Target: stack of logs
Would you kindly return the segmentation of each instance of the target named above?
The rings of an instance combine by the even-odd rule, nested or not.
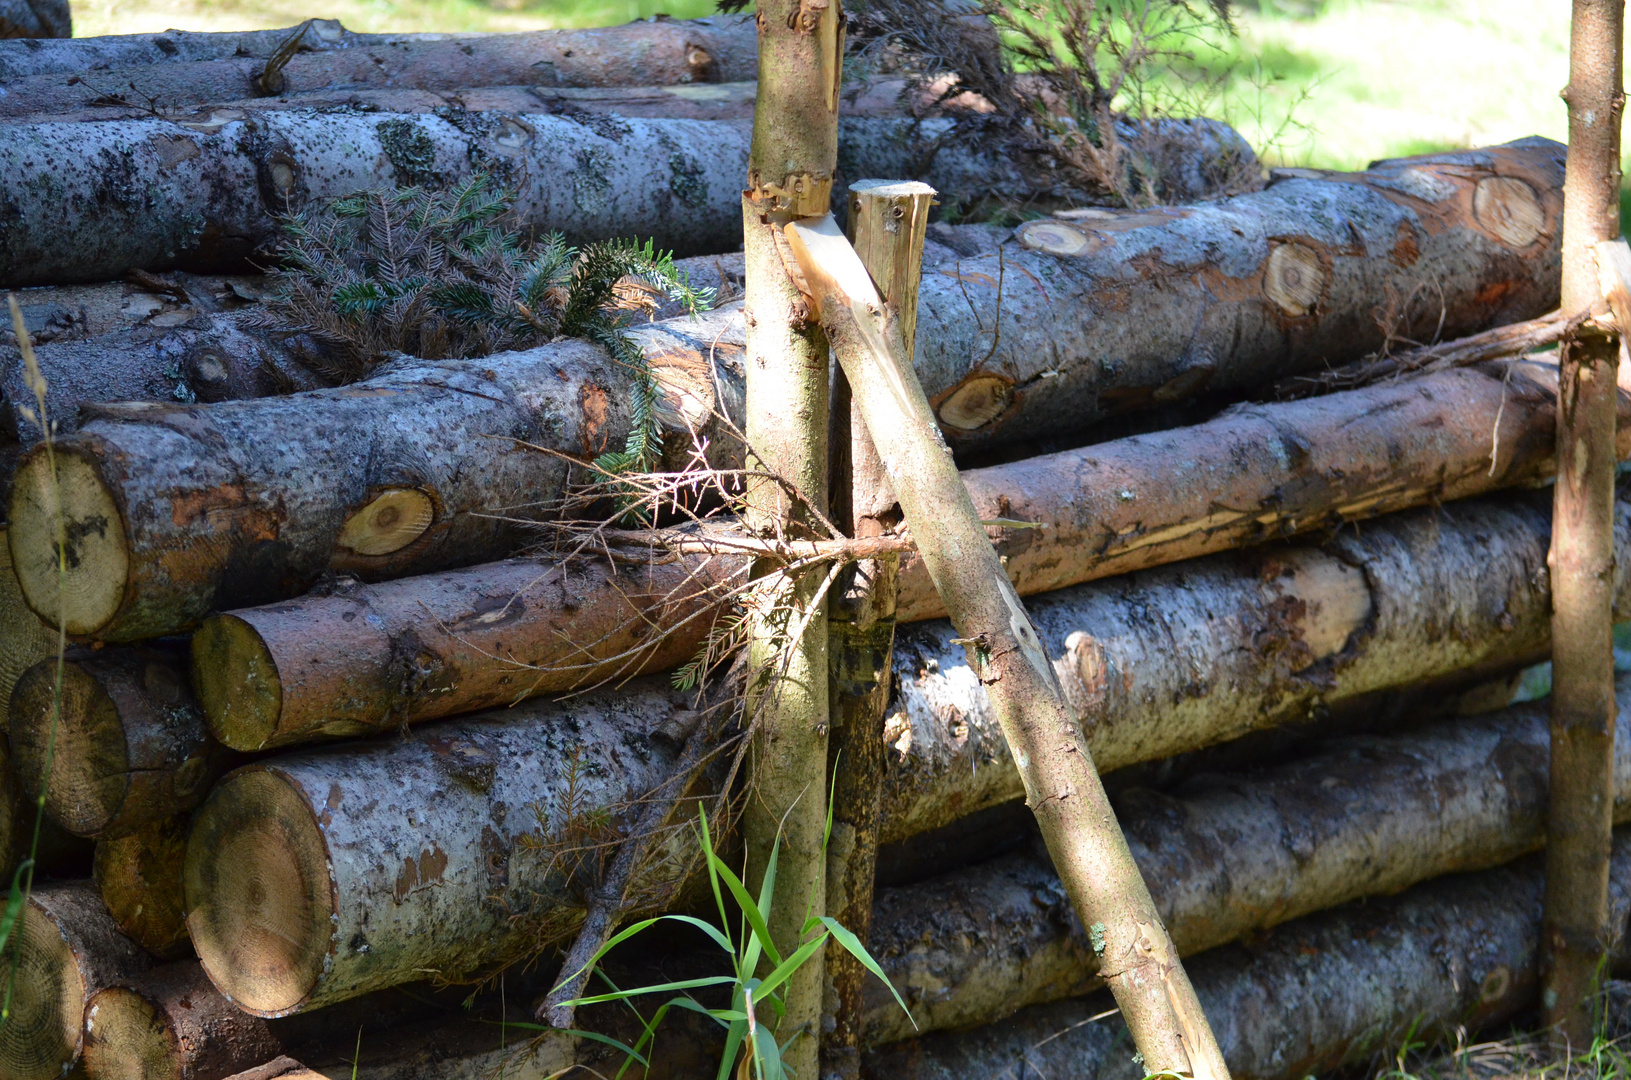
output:
[[[36,796],[46,810],[35,886],[8,951],[10,1017],[0,1025],[0,1079],[299,1077],[546,1077],[609,1052],[601,1044],[507,1027],[546,988],[522,960],[583,917],[584,883],[552,854],[554,831],[576,814],[616,823],[672,773],[697,713],[666,673],[703,646],[716,587],[746,570],[732,557],[630,563],[529,557],[522,509],[556,503],[581,474],[570,464],[625,438],[636,387],[607,352],[576,339],[470,361],[395,360],[361,383],[330,389],[242,319],[268,287],[244,265],[273,236],[275,212],[363,186],[446,183],[481,166],[516,186],[523,220],[582,238],[655,233],[700,281],[733,289],[754,56],[752,22],[726,18],[460,40],[357,35],[317,19],[295,34],[171,34],[0,47],[1,284],[15,288],[46,379],[49,446],[13,340],[1,371],[11,492],[0,598],[0,700],[9,700],[0,767],[0,863],[30,849]],[[1077,705],[1147,883],[1188,965],[1235,1076],[1287,1080],[1360,1060],[1404,1036],[1488,1026],[1534,1000],[1547,746],[1544,706],[1512,703],[1519,674],[1549,654],[1548,497],[1534,491],[1552,472],[1563,147],[1543,140],[1376,164],[1363,173],[1277,172],[1261,190],[1206,201],[1210,163],[1249,151],[1221,125],[1189,122],[1196,174],[1170,179],[1178,204],[1140,211],[1077,207],[1010,229],[932,226],[918,305],[916,367],[993,538]],[[871,948],[913,1011],[909,1021],[876,985],[864,1013],[865,1072],[874,1077],[1137,1074],[1096,996],[1098,959],[1025,819],[1018,773],[925,573],[909,555],[901,570]],[[637,325],[677,460],[700,434],[717,466],[738,456],[744,313],[728,301],[711,313]],[[847,90],[843,160],[852,177],[917,173],[954,197],[1084,201],[1031,160],[948,145],[930,159],[909,152],[900,86]],[[701,1073],[712,1036],[677,1019],[646,1075]],[[1631,619],[1631,490],[1619,505],[1617,612]],[[1621,924],[1631,909],[1631,833],[1616,847],[1612,899]],[[1631,821],[1631,737],[1619,738],[1617,820]],[[689,962],[684,941],[657,962],[625,956],[634,979]],[[583,1023],[626,1035],[626,1019],[589,1009]],[[1619,453],[1631,455],[1631,397],[1624,398]]]

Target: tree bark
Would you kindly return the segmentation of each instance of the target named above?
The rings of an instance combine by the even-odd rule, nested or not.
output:
[[[97,841],[91,875],[112,918],[122,933],[159,959],[174,960],[191,955],[183,896],[183,866],[190,817],[184,814],[148,824],[119,837]]]
[[[745,266],[745,431],[749,469],[765,475],[746,484],[743,523],[756,534],[809,539],[828,508],[829,351],[826,336],[810,316],[779,252],[784,222],[829,211],[837,164],[844,14],[840,0],[768,0],[756,16],[759,33],[758,90],[742,202]],[[747,693],[743,712],[752,732],[750,794],[742,817],[747,881],[755,896],[775,861],[775,901],[766,923],[776,949],[785,958],[802,946],[806,918],[826,914],[829,707],[827,583],[820,569],[774,585],[747,623]],[[824,957],[819,952],[788,979],[782,996],[784,1011],[772,1023],[788,1069],[798,1077],[818,1074],[822,1035]],[[754,566],[755,578],[773,574],[779,567],[765,559]],[[789,486],[804,503],[788,498]]]
[[[3,0],[0,4],[0,39],[59,39],[72,37],[71,15],[68,0]]]
[[[10,1013],[6,1024],[0,1027],[0,1073],[12,1080],[57,1080],[78,1060],[83,1047],[83,1007],[98,990],[150,967],[151,960],[116,928],[92,885],[85,881],[37,886],[24,906],[15,937],[0,956],[7,971],[16,970],[16,979],[10,982]]]
[[[242,1013],[209,982],[198,962],[189,960],[162,966],[102,990],[90,998],[85,1011],[85,1067],[90,1080],[217,1080],[280,1054],[282,1048],[264,1020]]]
[[[1518,706],[1485,718],[1453,720],[1397,734],[1332,740],[1288,764],[1246,772],[1203,775],[1171,792],[1132,789],[1115,800],[1132,850],[1180,953],[1188,956],[1261,933],[1280,923],[1349,901],[1392,894],[1430,878],[1500,866],[1545,843],[1548,742],[1545,704]],[[1082,926],[1070,913],[1057,875],[1040,852],[1017,854],[880,894],[871,948],[897,988],[906,995],[922,1030],[945,1030],[994,1021],[1012,1009],[1096,990],[1099,961]],[[913,1030],[880,984],[868,987],[867,1037],[874,1045],[913,1037]],[[1631,748],[1616,754],[1615,820],[1631,821]],[[1619,730],[1631,733],[1631,677],[1621,677]]]
[[[52,71],[36,60],[27,74],[8,56],[0,54],[0,83],[6,91],[0,117],[73,110],[113,97],[169,114],[195,106],[268,96],[300,95],[340,87],[439,91],[510,85],[553,87],[614,87],[729,82],[753,78],[756,52],[752,21],[747,18],[723,15],[699,20],[645,19],[614,27],[463,36],[442,34],[356,35],[334,23],[316,24],[300,38],[301,47],[279,67],[268,62],[300,29],[244,34],[185,35],[193,58],[153,57],[152,38],[127,44],[101,43],[54,49]],[[222,51],[235,38],[249,49]],[[168,35],[179,53],[181,34]],[[85,64],[87,53],[100,54]]]
[[[1543,1010],[1560,1054],[1568,1059],[1592,1042],[1598,969],[1608,946],[1608,866],[1610,851],[1614,705],[1611,625],[1615,472],[1614,417],[1620,343],[1617,336],[1584,330],[1565,336],[1560,353],[1560,404],[1556,429],[1557,482],[1554,487],[1554,529],[1549,564],[1553,585],[1553,669],[1551,787],[1542,960]],[[1631,282],[1619,282],[1616,291],[1599,287],[1598,244],[1618,237],[1624,17],[1624,0],[1575,0],[1572,9],[1570,82],[1562,94],[1569,107],[1570,138],[1565,196],[1561,310],[1570,315],[1590,309],[1601,296],[1615,301],[1618,319],[1631,318]],[[1609,258],[1603,259],[1603,286],[1614,278]]]
[[[1292,721],[1316,718],[1378,690],[1453,676],[1467,683],[1546,658],[1550,595],[1544,570],[1549,531],[1545,509],[1532,498],[1471,501],[1400,515],[1336,537],[1325,544],[1214,557],[1035,598],[1030,603],[1039,634],[1084,719],[1088,746],[1104,770],[1150,761]],[[888,843],[1023,795],[990,701],[947,623],[902,628],[896,642],[897,697],[885,730],[892,752],[882,841]],[[1631,616],[1631,504],[1616,507],[1616,617]]]
[[[56,707],[58,662],[54,656],[38,662],[19,680],[11,698],[9,739],[16,767],[30,797],[44,796],[46,811],[68,831],[84,837],[112,839],[193,808],[205,797],[215,779],[231,765],[231,755],[210,738],[202,713],[188,683],[184,654],[178,648],[145,647],[106,651],[75,650],[64,663],[60,710]]]
[[[1204,1015],[1118,828],[1075,712],[964,488],[902,342],[898,320],[890,320],[865,268],[829,216],[820,220],[790,223],[785,229],[817,314],[827,330],[868,430],[891,432],[888,443],[877,447],[908,527],[989,699],[1026,790],[1026,797],[1076,912],[1095,930],[1100,951],[1118,969],[1107,978],[1149,1072],[1225,1080],[1228,1075]]]
[[[1032,522],[1039,528],[995,527],[994,542],[1019,593],[1029,595],[1426,503],[1464,498],[1494,486],[1534,484],[1552,471],[1555,368],[1525,363],[1506,381],[1474,368],[1290,404],[1241,407],[1205,424],[962,473],[982,519]],[[595,563],[558,566],[520,560],[354,588],[209,618],[194,638],[194,676],[213,731],[225,744],[244,750],[375,731],[597,682],[614,674],[670,667],[699,648],[707,629],[706,593],[745,573],[746,558],[723,556],[613,570]],[[922,564],[907,553],[900,588],[900,620],[918,621],[944,613]],[[1631,424],[1622,431],[1622,456],[1631,455]]]
[[[214,982],[244,1010],[267,1017],[302,1011],[415,979],[457,980],[539,952],[572,936],[581,917],[581,893],[594,883],[597,861],[645,796],[667,778],[679,753],[666,730],[687,720],[689,700],[659,680],[562,703],[530,702],[494,715],[452,722],[331,754],[297,754],[250,766],[223,780],[196,815],[187,853],[185,888],[192,940]],[[662,852],[676,859],[640,875],[637,907],[675,884],[693,840],[682,830]]]
[[[524,228],[561,231],[575,243],[634,234],[684,255],[729,251],[738,245],[740,175],[747,166],[751,125],[746,119],[712,121],[546,112],[539,105],[517,114],[444,107],[432,113],[213,110],[205,121],[189,124],[150,118],[87,124],[52,120],[0,127],[0,177],[6,181],[12,226],[0,238],[0,286],[56,284],[117,278],[133,269],[243,272],[255,258],[263,265],[283,239],[276,216],[359,190],[410,185],[449,186],[481,170],[517,190],[515,210]],[[918,121],[900,116],[857,120],[845,127],[847,167],[889,175],[926,170],[928,177],[980,176],[1021,193],[1036,193],[1036,172],[987,150],[949,149],[927,161],[913,156]],[[1200,127],[1194,137],[1237,153],[1244,144],[1231,129]]]
[[[1536,999],[1542,880],[1538,858],[1499,869],[1429,882],[1401,896],[1349,907],[1287,924],[1258,942],[1214,950],[1191,963],[1199,995],[1217,1021],[1220,1044],[1234,1076],[1254,1080],[1292,1080],[1371,1060],[1409,1040],[1454,1039],[1459,1028],[1470,1034],[1512,1017]],[[879,1080],[958,1080],[1021,1068],[1049,1076],[1095,1076],[1138,1080],[1114,1025],[1087,1022],[1109,1006],[1102,995],[1027,1010],[997,1026],[903,1043],[868,1056],[869,1075]],[[1622,926],[1631,903],[1631,847],[1622,835],[1616,845],[1612,886],[1613,919]]]
[[[559,460],[514,449],[494,460],[492,435],[508,435],[568,452],[591,452],[624,437],[629,380],[605,354],[573,341],[483,362],[397,367],[353,388],[282,400],[151,411],[148,423],[128,409],[62,442],[78,479],[68,485],[69,513],[85,536],[72,577],[111,576],[85,590],[93,599],[72,621],[74,632],[123,641],[190,629],[207,612],[296,595],[335,560],[373,575],[402,575],[509,554],[517,533],[483,515],[494,507],[527,505],[559,494],[566,467]],[[1165,348],[1131,355],[1114,343],[1140,341],[1153,325],[1193,324],[1208,308],[1233,326],[1263,315],[1261,285],[1230,292],[1178,289],[1187,278],[1155,274],[1129,281],[1127,264],[1010,250],[991,271],[1002,278],[1049,280],[1048,304],[1004,323],[1003,345],[1054,358],[1083,378],[1048,378],[1049,394],[1021,395],[1002,407],[1025,420],[1001,439],[1081,429],[1104,415],[1098,403],[1111,390],[1171,384]],[[1186,228],[1223,231],[1217,244],[1249,264],[1268,255],[1221,226],[1230,220],[1250,236],[1275,227],[1301,233],[1288,207],[1334,213],[1383,226],[1389,244],[1418,214],[1358,182],[1294,180],[1230,202],[1232,217],[1213,207],[1115,236],[1165,240],[1176,251]],[[725,412],[740,385],[740,323],[723,311],[695,323],[674,321],[636,331],[661,382],[673,390],[673,414],[704,418],[714,406],[715,371],[726,390]],[[1526,262],[1439,220],[1442,230],[1412,241],[1421,250],[1452,234],[1477,271],[1442,251],[1428,264],[1444,267],[1449,322],[1502,317],[1537,300],[1550,247],[1537,239]],[[938,396],[956,391],[965,369],[991,350],[964,322],[979,282],[962,281],[981,257],[927,276],[920,294],[918,371],[928,391]],[[419,487],[437,505],[438,522],[425,542],[359,566],[335,551],[342,524],[385,486]],[[1393,263],[1354,256],[1341,305],[1347,338],[1326,340],[1331,361],[1369,347],[1363,320]],[[1218,358],[1223,381],[1241,387],[1287,371],[1287,339],[1249,336]],[[54,562],[12,534],[25,595],[55,595]],[[1474,284],[1499,281],[1510,306],[1493,308],[1470,300]],[[1499,166],[1546,160],[1539,149],[1482,152]],[[1199,306],[1151,321],[1151,309],[1173,298],[1175,289]],[[1163,390],[1162,399],[1178,400],[1202,388],[1194,379]],[[37,457],[19,467],[25,489],[37,484]],[[184,507],[180,515],[144,511],[156,499]],[[1541,206],[1556,204],[1555,191],[1535,177]],[[1475,184],[1445,181],[1472,203]],[[106,557],[88,558],[92,539],[108,543]],[[1251,202],[1274,194],[1275,214]],[[579,415],[605,404],[606,420]],[[1096,363],[1108,347],[1113,359],[1102,373]],[[450,380],[484,397],[448,388]],[[1127,401],[1156,399],[1140,390]]]
[[[828,765],[834,776],[828,895],[828,912],[864,943],[870,932],[876,874],[877,843],[885,762],[883,728],[890,692],[899,557],[892,554],[858,562],[841,572],[829,609],[831,642],[829,692],[833,725]],[[928,216],[935,192],[926,185],[865,181],[850,186],[848,231],[892,318],[899,323],[904,347],[910,355],[915,341],[917,302]],[[841,370],[835,374],[833,518],[853,537],[883,536],[894,525],[893,495],[878,452]],[[859,1080],[864,990],[869,974],[859,960],[844,950],[830,950],[827,957],[827,999],[823,1015],[822,1070],[826,1080]]]

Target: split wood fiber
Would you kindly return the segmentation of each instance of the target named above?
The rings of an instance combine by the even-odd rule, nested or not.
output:
[[[1298,1080],[1389,1055],[1405,1040],[1446,1039],[1491,1028],[1535,1003],[1543,878],[1538,857],[1503,868],[1431,881],[1397,897],[1369,901],[1286,924],[1259,940],[1206,953],[1190,961],[1198,993],[1211,1016],[1232,1075],[1243,1080]],[[998,1025],[902,1043],[868,1056],[871,1080],[962,1080],[967,1077],[1078,1076],[1136,1080],[1145,1072],[1129,1060],[1125,1038],[1112,1024],[1090,1021],[1110,1006],[1103,995],[1027,1009]],[[1611,886],[1612,921],[1623,929],[1631,902],[1631,842],[1622,832],[1616,839]]]
[[[1474,500],[1399,514],[1339,534],[1325,543],[1216,556],[1033,598],[1029,605],[1037,630],[1079,712],[1092,755],[1106,770],[1161,758],[1295,720],[1314,719],[1374,691],[1452,677],[1467,682],[1545,658],[1549,643],[1550,595],[1545,571],[1549,532],[1546,497],[1542,495]],[[892,775],[885,797],[883,842],[888,843],[1024,794],[986,695],[948,623],[901,627],[896,642],[897,697],[886,727]],[[1631,618],[1631,502],[1616,504],[1616,618]]]
[[[185,814],[146,824],[125,835],[97,841],[92,866],[92,877],[111,917],[122,933],[159,959],[174,960],[191,954],[183,896],[183,869],[190,818]]]
[[[0,286],[50,284],[118,278],[131,270],[241,271],[264,261],[283,238],[276,217],[352,192],[415,185],[449,187],[480,171],[516,191],[515,211],[524,228],[562,231],[573,243],[635,235],[686,256],[735,249],[741,240],[739,195],[751,138],[751,122],[547,112],[540,104],[520,113],[445,108],[429,113],[382,113],[353,110],[215,110],[201,123],[150,118],[86,123],[56,120],[0,126],[0,174],[7,182],[6,210],[14,223],[0,238]],[[918,121],[899,114],[886,118],[857,118],[843,129],[847,166],[866,174],[924,172],[940,186],[959,191],[974,179],[1026,198],[1049,179],[989,151],[948,146],[929,158],[913,152],[918,126],[948,128],[952,119]],[[1197,122],[1190,132],[1198,152],[1252,157],[1238,133],[1216,122]],[[1215,187],[1180,194],[1183,198],[1216,196]]]
[[[864,943],[869,938],[875,888],[879,819],[886,761],[883,727],[890,695],[899,556],[892,553],[847,566],[836,581],[829,607],[829,694],[832,729],[829,752],[833,796],[828,857],[828,913]],[[917,303],[928,218],[935,192],[925,184],[862,180],[849,188],[848,232],[910,354],[915,342]],[[881,458],[840,369],[834,376],[832,516],[851,537],[883,536],[894,523],[894,497]],[[865,990],[871,974],[847,949],[827,952],[827,986],[822,1023],[821,1067],[824,1078],[858,1080]]]
[[[1594,1037],[1598,976],[1611,939],[1607,919],[1614,744],[1613,645],[1609,619],[1614,571],[1615,404],[1621,342],[1618,335],[1583,326],[1565,336],[1561,344],[1553,540],[1549,561],[1554,597],[1551,791],[1542,954],[1542,1010],[1554,1042],[1564,1059]],[[1631,310],[1631,256],[1623,246],[1604,243],[1618,238],[1625,4],[1622,0],[1573,0],[1569,83],[1561,93],[1569,110],[1569,145],[1565,191],[1561,310],[1571,317],[1607,298],[1622,329]]]
[[[197,961],[185,961],[158,967],[96,992],[86,1004],[84,1065],[88,1080],[217,1080],[278,1055],[283,1049],[265,1020],[243,1013],[213,987]]]
[[[1030,522],[1039,528],[995,527],[994,542],[1019,593],[1029,595],[1427,503],[1443,503],[1503,486],[1531,484],[1550,474],[1556,367],[1525,362],[1507,378],[1475,367],[1293,403],[1239,407],[1208,423],[962,473],[981,519]],[[746,575],[746,559],[724,555],[612,570],[601,564],[512,561],[371,585],[210,617],[194,637],[193,675],[214,734],[230,747],[254,749],[377,731],[597,682],[612,675],[671,667],[700,648],[710,622],[701,615],[706,590]],[[897,618],[916,622],[944,614],[923,564],[905,554]],[[1621,456],[1631,456],[1631,425],[1625,425]]]
[[[736,15],[697,20],[641,20],[614,27],[501,34],[353,35],[335,21],[318,20],[301,36],[298,50],[270,66],[268,62],[299,29],[249,34],[166,34],[126,43],[96,39],[78,47],[57,48],[49,60],[22,61],[0,53],[0,86],[6,91],[0,117],[78,110],[93,100],[161,105],[168,114],[196,106],[248,98],[296,95],[335,87],[395,89],[450,90],[493,86],[592,87],[680,85],[752,79],[756,55],[753,19]],[[157,39],[167,37],[176,52],[166,55]],[[221,51],[236,37],[241,51]],[[94,69],[81,58],[98,53]],[[181,58],[183,46],[193,55]]]
[[[1074,702],[1068,699],[956,469],[902,339],[898,319],[891,319],[864,265],[829,215],[789,223],[784,230],[814,313],[825,327],[867,430],[890,433],[877,449],[908,528],[984,687],[1052,859],[1078,916],[1098,929],[1116,968],[1106,979],[1149,1071],[1193,1076],[1198,1080],[1226,1080],[1228,1073],[1195,995],[1117,823],[1082,733]]]
[[[23,909],[15,935],[0,957],[9,972],[15,963],[16,978],[11,983],[11,1014],[0,1028],[0,1076],[7,1080],[58,1080],[79,1058],[83,1044],[83,1013],[88,999],[104,987],[149,967],[151,959],[118,931],[90,882],[72,882],[36,886]]]
[[[664,721],[682,722],[689,701],[661,680],[647,680],[616,694],[600,694],[557,703],[531,702],[488,716],[462,720],[333,754],[303,754],[250,765],[221,782],[196,815],[186,858],[185,891],[192,941],[216,984],[244,1010],[269,1017],[310,1009],[376,989],[426,977],[455,979],[534,953],[545,943],[570,937],[582,915],[577,898],[596,873],[594,846],[616,838],[615,827],[638,809],[636,801],[666,779],[678,756]],[[682,829],[673,842],[688,850],[694,839]]]
[[[1393,894],[1426,879],[1502,865],[1545,844],[1548,755],[1547,706],[1540,702],[1473,719],[1449,721],[1394,735],[1335,739],[1286,764],[1242,773],[1202,774],[1177,789],[1160,792],[1134,788],[1115,799],[1127,839],[1178,950],[1187,956],[1263,932],[1280,923],[1348,901]],[[912,885],[881,890],[870,947],[897,989],[908,998],[921,1030],[944,1030],[991,1022],[1021,1006],[1084,994],[1099,985],[1093,939],[1070,913],[1062,887],[1042,851],[1015,854]],[[911,1038],[914,1031],[879,983],[868,987],[867,1034],[872,1044]],[[1615,760],[1614,817],[1631,822],[1631,748],[1622,741]],[[1619,734],[1631,736],[1631,675],[1619,680]]]
[[[214,781],[230,764],[230,755],[209,736],[204,717],[188,683],[185,652],[175,646],[156,645],[115,650],[76,650],[64,658],[59,701],[57,659],[47,657],[22,675],[11,696],[8,737],[15,765],[29,795],[36,798],[44,791],[46,811],[69,832],[92,838],[114,838],[198,805]]]
[[[1473,152],[1351,177],[1283,181],[1263,193],[1159,216],[1119,214],[1099,220],[1110,238],[1098,256],[1061,257],[1008,245],[1000,258],[977,256],[927,274],[920,290],[917,371],[930,397],[969,405],[968,373],[991,355],[997,368],[1048,390],[1001,399],[1001,423],[953,438],[985,445],[1082,431],[1109,411],[1184,398],[1206,387],[1239,388],[1355,356],[1381,343],[1369,313],[1398,266],[1384,253],[1404,234],[1445,290],[1447,334],[1544,311],[1552,304],[1558,171],[1552,143]],[[297,595],[333,563],[368,576],[398,576],[509,555],[516,532],[486,514],[555,497],[568,470],[561,460],[504,442],[506,435],[578,455],[617,445],[627,432],[631,380],[606,354],[579,341],[465,363],[400,364],[349,388],[254,402],[142,407],[100,417],[61,443],[67,504],[79,561],[71,572],[71,630],[107,640],[132,640],[191,629],[206,613]],[[740,417],[742,327],[739,312],[726,310],[695,321],[673,320],[634,331],[662,388],[671,431],[702,420],[715,408]],[[1333,256],[1342,283],[1305,327],[1234,336],[1234,327],[1272,323],[1260,273],[1271,252],[1267,236],[1315,230],[1327,214],[1355,223],[1374,255]],[[423,541],[360,564],[335,547],[344,521],[388,487],[418,487],[436,504],[437,519]],[[1491,239],[1457,206],[1474,204],[1477,185],[1523,173],[1550,226],[1517,249]],[[1150,326],[1198,326],[1219,374],[1177,382],[1173,359],[1189,346],[1164,340],[1146,349]],[[24,590],[37,609],[56,591],[46,532],[24,540],[10,538]],[[42,459],[25,458],[12,497],[12,521],[36,521]],[[1412,178],[1446,193],[1431,215],[1388,186]],[[1148,247],[1197,252],[1189,269],[1138,261]],[[990,350],[998,278],[1004,282],[1002,348]],[[1049,378],[1011,366],[1001,349],[1030,363],[1047,356]],[[1151,308],[1176,303],[1181,296],[1194,309],[1152,321]],[[1215,256],[1241,278],[1213,281]],[[1047,282],[1045,301],[1029,281]]]

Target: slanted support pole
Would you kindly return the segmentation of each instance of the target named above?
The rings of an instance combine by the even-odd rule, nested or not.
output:
[[[749,468],[765,475],[746,490],[748,526],[766,536],[808,538],[817,535],[810,517],[827,508],[829,369],[828,342],[784,267],[781,228],[787,221],[828,213],[836,159],[843,14],[837,0],[762,0],[758,6],[759,78],[744,211],[746,370],[745,431],[750,450]],[[757,891],[779,833],[781,844],[769,930],[783,956],[797,951],[806,914],[824,915],[826,876],[823,844],[828,796],[828,639],[823,574],[812,572],[780,590],[749,619],[747,715],[754,726],[750,792],[743,823],[751,888]],[[791,1073],[807,1079],[817,1076],[824,967],[818,957],[800,968],[786,986],[786,1010],[775,1031]],[[786,484],[801,494],[804,504],[789,499]],[[770,573],[776,565],[768,560],[757,570]]]
[[[1138,1048],[1145,1072],[1224,1080],[1228,1072],[1207,1022],[1118,825],[1074,714],[1033,626],[1006,573],[952,460],[903,345],[898,322],[892,321],[863,264],[830,215],[818,222],[791,222],[786,229],[793,254],[869,431],[889,434],[875,443],[919,552],[983,685],[1023,778],[1027,798],[1070,899],[1101,959],[1102,969]]]
[[[1597,980],[1607,945],[1607,892],[1613,794],[1613,732],[1615,713],[1612,650],[1614,435],[1619,336],[1588,322],[1562,341],[1556,440],[1557,464],[1550,564],[1553,604],[1553,680],[1549,806],[1542,950],[1543,1011],[1559,1050],[1581,1052],[1592,1043]],[[1565,189],[1561,309],[1568,316],[1594,307],[1602,294],[1602,271],[1612,271],[1611,251],[1599,265],[1597,246],[1618,236],[1624,0],[1574,0],[1569,83],[1563,94],[1569,110],[1569,143]]]
[[[840,576],[829,611],[832,733],[829,754],[833,780],[833,840],[828,853],[828,911],[865,942],[870,931],[885,750],[882,726],[889,699],[899,556],[888,554],[854,563]],[[903,347],[910,356],[915,340],[917,298],[926,228],[935,191],[926,184],[861,181],[851,186],[848,217],[850,238],[879,291],[889,316],[901,327]],[[884,536],[898,521],[898,509],[880,458],[841,371],[835,379],[833,501],[835,521],[856,538]],[[828,983],[822,1059],[822,1080],[856,1080],[859,1076],[866,969],[846,951],[828,951]]]

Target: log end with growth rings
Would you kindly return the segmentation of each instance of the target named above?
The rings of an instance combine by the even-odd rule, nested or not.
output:
[[[125,603],[130,563],[125,524],[112,491],[92,460],[60,448],[55,453],[56,474],[52,477],[52,457],[42,445],[31,452],[17,468],[9,509],[9,539],[13,567],[26,604],[50,626],[65,625],[68,634],[93,635],[112,622]],[[59,572],[59,512],[66,543]]]
[[[81,1046],[81,1017],[86,986],[70,945],[53,921],[36,906],[25,902],[14,941],[0,957],[11,988],[10,1014],[0,1029],[0,1075],[10,1080],[58,1080]]]
[[[192,638],[192,681],[212,735],[221,743],[235,750],[254,751],[268,747],[276,736],[282,709],[282,685],[275,660],[257,631],[243,619],[232,615],[216,615],[206,620]]]
[[[10,741],[14,764],[29,796],[43,795],[53,818],[64,828],[79,836],[97,836],[117,820],[132,786],[125,734],[117,706],[101,683],[79,664],[68,660],[62,666],[60,705],[57,693],[58,662],[48,659],[33,666],[19,679],[12,694],[8,716]]]
[[[425,533],[435,519],[435,504],[429,495],[416,488],[393,488],[382,492],[346,520],[337,541],[338,547],[352,554],[362,556],[380,556],[395,553],[407,547]]]
[[[333,905],[325,840],[304,799],[279,773],[253,768],[223,782],[196,815],[184,866],[184,888],[189,928],[196,951],[213,983],[241,1009],[256,1016],[281,1016],[297,1010],[321,977],[331,945]]]
[[[86,1009],[85,1023],[86,1033],[84,1060],[87,1073],[101,1080],[184,1080],[183,1054],[172,1027],[163,1020],[157,1007],[147,997],[128,987],[112,987],[99,992]]]

